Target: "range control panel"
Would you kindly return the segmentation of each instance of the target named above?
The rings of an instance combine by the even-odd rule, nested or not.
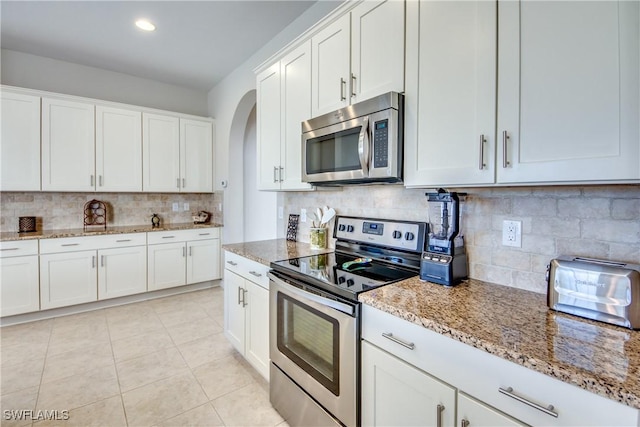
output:
[[[368,244],[372,244],[389,248],[418,252],[422,252],[426,238],[427,224],[419,222],[386,220],[340,216],[336,220],[334,232],[334,237],[340,240]]]

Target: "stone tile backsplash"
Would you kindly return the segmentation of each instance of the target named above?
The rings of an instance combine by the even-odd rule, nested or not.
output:
[[[84,220],[83,208],[85,203],[93,199],[99,200],[107,204],[108,216],[108,225],[117,226],[148,224],[153,213],[157,213],[161,217],[161,222],[170,224],[192,222],[191,213],[204,210],[212,213],[212,222],[223,224],[223,214],[218,208],[223,202],[223,193],[173,194],[138,193],[68,193],[30,192],[26,193],[6,192],[0,194],[0,232],[18,232],[18,216],[36,216],[39,230],[82,228]],[[179,203],[180,212],[172,212],[172,203]],[[183,203],[189,203],[189,211],[182,211]]]
[[[550,260],[560,255],[573,255],[640,264],[640,186],[634,185],[597,186],[475,188],[459,190],[468,194],[461,206],[461,224],[469,259],[470,278],[478,279],[546,294],[545,271]],[[428,221],[425,189],[407,189],[397,185],[345,187],[341,189],[299,193],[284,193],[285,221],[290,213],[299,214],[302,207],[310,214],[318,207],[327,205],[335,208],[339,215],[346,215],[421,221]],[[522,221],[522,248],[516,248],[501,246],[502,223],[505,219]],[[298,240],[309,242],[309,222],[300,224]]]

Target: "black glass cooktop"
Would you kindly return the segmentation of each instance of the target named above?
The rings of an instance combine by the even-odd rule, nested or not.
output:
[[[388,263],[336,252],[335,253],[321,254],[287,260],[272,262],[270,267],[276,271],[332,293],[355,301],[359,293],[378,287],[418,275],[418,271],[395,266]]]

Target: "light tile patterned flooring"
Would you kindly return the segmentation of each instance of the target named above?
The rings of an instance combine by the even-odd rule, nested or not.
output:
[[[189,293],[63,317],[1,328],[0,422],[2,426],[53,426],[283,426],[287,425],[269,403],[268,385],[233,348],[223,335],[223,288],[213,288]],[[6,410],[33,410],[33,417],[37,417],[40,411],[69,411],[67,421],[8,420]]]

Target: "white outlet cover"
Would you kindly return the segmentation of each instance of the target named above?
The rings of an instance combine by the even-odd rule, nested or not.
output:
[[[283,206],[278,206],[278,219],[283,219],[284,213],[284,211]]]
[[[513,220],[504,220],[502,230],[502,245],[512,247],[522,247],[521,237],[522,229],[522,222]]]
[[[178,212],[179,210],[179,203],[173,203],[172,206],[172,211],[174,212]]]
[[[307,210],[305,209],[301,209],[300,214],[300,221],[304,223],[307,221]]]
[[[183,211],[189,211],[190,206],[188,202],[184,202],[183,205]]]

